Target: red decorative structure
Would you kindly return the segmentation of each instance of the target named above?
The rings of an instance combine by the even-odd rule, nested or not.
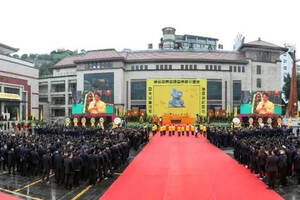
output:
[[[290,94],[289,99],[287,112],[288,116],[293,118],[297,116],[298,108],[298,101],[297,86],[296,69],[295,52],[290,56],[293,58],[293,62],[292,75],[290,87]]]

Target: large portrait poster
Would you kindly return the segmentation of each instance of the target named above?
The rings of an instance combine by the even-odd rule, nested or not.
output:
[[[106,113],[106,106],[114,103],[114,73],[97,73],[95,74],[85,74],[84,77],[84,113],[97,114]]]
[[[263,115],[278,114],[282,114],[282,107],[281,96],[279,91],[258,91],[250,93],[249,91],[242,91],[242,102],[240,112],[242,114],[258,114]]]
[[[82,93],[82,102],[79,104],[74,104],[72,108],[72,113],[75,114],[112,114],[114,109],[113,110],[114,98],[114,73],[97,73],[93,74],[84,74],[84,90]]]

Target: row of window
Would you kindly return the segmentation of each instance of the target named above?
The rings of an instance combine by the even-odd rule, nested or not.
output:
[[[206,65],[205,68],[206,70],[215,71],[221,71],[221,66],[219,65]]]
[[[229,66],[229,71],[234,72],[245,72],[245,66]]]
[[[132,71],[137,70],[135,71],[142,70],[148,70],[148,65],[135,65],[137,66],[132,65],[131,68]]]
[[[210,71],[221,71],[222,69],[221,65],[205,65],[205,70]],[[245,66],[229,66],[229,71],[234,72],[245,72]],[[197,70],[198,68],[196,64],[192,65],[191,63],[190,65],[186,64],[187,65],[180,65],[180,70]],[[148,65],[132,65],[131,68],[132,71],[135,71],[148,70]],[[156,70],[172,70],[174,66],[170,65],[156,65]],[[257,68],[257,74],[261,74],[261,68]],[[260,67],[262,66],[258,66],[256,67]]]

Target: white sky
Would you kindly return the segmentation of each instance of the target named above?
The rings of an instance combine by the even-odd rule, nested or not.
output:
[[[246,42],[256,40],[259,36],[263,40],[283,46],[284,43],[293,43],[300,47],[300,0],[294,0],[194,0],[184,0],[180,1],[170,0],[118,0],[77,0],[2,0],[0,4],[0,42],[20,49],[19,54],[26,53],[47,53],[58,48],[63,48],[72,50],[79,49],[91,50],[96,49],[113,48],[120,50],[127,48],[138,50],[146,49],[148,43],[153,43],[154,48],[158,48],[158,44],[162,35],[161,28],[171,26],[176,28],[176,34],[192,34],[218,38],[221,45],[222,43],[227,51],[232,49],[234,39],[238,33],[242,33],[246,38]]]

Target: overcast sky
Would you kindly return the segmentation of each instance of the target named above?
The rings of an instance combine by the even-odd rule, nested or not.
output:
[[[263,40],[283,46],[284,43],[293,43],[300,47],[300,0],[209,0],[205,1],[201,0],[184,0],[180,1],[168,0],[126,0],[80,0],[7,0],[0,3],[0,42],[20,49],[19,53],[48,53],[52,50],[62,48],[74,50],[87,49],[85,50],[112,48],[119,50],[126,48],[137,50],[147,49],[147,43],[153,43],[154,48],[158,48],[158,44],[162,35],[161,28],[168,26],[176,27],[176,34],[192,34],[218,38],[220,44],[224,44],[224,49],[231,50],[237,33],[243,34],[247,42],[255,40],[259,37]]]

